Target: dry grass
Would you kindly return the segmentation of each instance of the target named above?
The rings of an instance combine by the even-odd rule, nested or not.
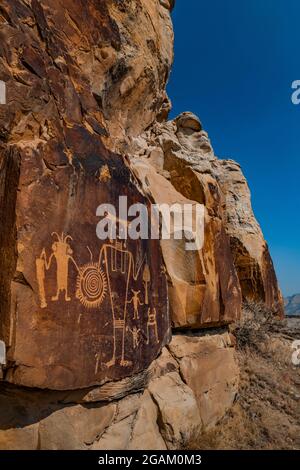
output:
[[[202,435],[190,448],[194,449],[300,449],[300,366],[293,366],[291,359],[291,344],[294,339],[300,339],[300,329],[296,327],[289,328],[286,322],[278,322],[272,318],[262,305],[252,304],[247,304],[244,309],[244,322],[237,326],[234,332],[237,338],[238,355],[241,372],[241,376],[239,392],[236,402],[226,417],[217,425],[215,429]]]

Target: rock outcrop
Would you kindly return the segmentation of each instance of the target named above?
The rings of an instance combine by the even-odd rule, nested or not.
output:
[[[230,239],[230,244],[242,291],[243,298],[248,301],[264,302],[268,308],[281,318],[284,316],[283,305],[283,299],[280,291],[278,285],[275,272],[268,248],[260,227],[253,213],[251,202],[249,187],[239,165],[235,162],[231,160],[220,160],[220,170],[217,174],[218,180],[225,198],[225,205],[226,231]]]
[[[58,389],[73,389],[87,387],[134,374],[148,367],[170,338],[166,281],[158,240],[101,243],[97,237],[97,207],[101,204],[113,204],[117,209],[119,195],[127,196],[128,207],[134,203],[148,204],[123,157],[114,153],[103,144],[104,136],[116,143],[114,126],[118,124],[128,136],[134,135],[154,120],[162,105],[165,84],[172,57],[172,48],[162,30],[169,17],[169,11],[155,2],[131,2],[124,8],[121,2],[92,1],[84,2],[67,1],[63,7],[56,1],[28,2],[16,1],[2,3],[1,77],[6,84],[7,98],[0,121],[3,137],[1,151],[1,216],[7,219],[1,232],[1,318],[1,336],[7,347],[8,366],[5,377],[7,381],[24,386]],[[156,18],[155,26],[144,40],[144,52],[140,47],[140,39],[151,18]],[[129,116],[137,114],[136,106],[142,98],[144,117],[140,112],[137,126]],[[161,52],[155,54],[156,46]]]
[[[239,319],[242,301],[261,301],[279,317],[283,316],[282,298],[266,242],[252,211],[249,188],[238,164],[230,160],[220,160],[215,156],[207,134],[203,129],[200,120],[191,113],[183,113],[174,120],[164,123],[157,123],[138,138],[132,140],[132,166],[143,185],[144,191],[158,203],[178,204],[197,203],[205,205],[205,227],[204,246],[200,251],[186,252],[183,240],[161,241],[162,249],[169,279],[169,291],[172,322],[175,327],[200,327],[228,323]]]
[[[282,299],[266,243],[252,212],[248,187],[237,163],[217,159],[199,119],[191,113],[184,113],[172,121],[167,121],[170,103],[165,90],[173,58],[173,33],[170,14],[174,0],[64,0],[2,0],[0,7],[0,82],[4,83],[6,102],[0,105],[0,355],[3,380],[0,384],[0,449],[171,449],[184,447],[200,432],[215,425],[231,407],[238,389],[239,371],[234,349],[234,339],[226,327],[240,318],[243,299],[261,301],[277,316],[282,316]],[[97,223],[108,210],[96,211],[101,204],[119,206],[119,196],[126,196],[128,206],[139,203],[150,209],[151,203],[202,205],[204,213],[204,244],[191,251],[185,249],[185,239],[124,239],[120,234],[128,225],[122,214],[116,215],[119,236],[103,241],[97,236]]]
[[[232,339],[226,332],[212,335],[174,336],[169,348],[164,348],[161,355],[149,368],[146,375],[133,394],[128,391],[125,397],[108,403],[106,397],[81,392],[81,397],[75,392],[23,390],[5,384],[0,391],[0,449],[48,449],[52,450],[67,449],[92,449],[96,450],[117,449],[178,449],[186,446],[204,429],[208,429],[221,419],[226,411],[231,407],[237,391],[239,372]]]
[[[198,119],[190,113],[185,113],[173,121],[156,125],[133,142],[132,151],[132,165],[143,185],[144,191],[158,203],[179,204],[197,203],[205,206],[205,222],[204,245],[200,250],[186,251],[185,240],[162,240],[162,249],[169,279],[169,290],[171,315],[174,327],[194,327],[220,325],[239,319],[241,305],[241,294],[239,282],[230,249],[230,244],[223,221],[222,200],[223,196],[214,174],[213,166],[217,164],[209,140]]]

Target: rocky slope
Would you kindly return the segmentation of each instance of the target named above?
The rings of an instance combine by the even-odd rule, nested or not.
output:
[[[232,406],[238,389],[239,372],[234,339],[227,326],[240,319],[242,301],[264,302],[274,316],[283,317],[283,304],[268,248],[252,211],[248,186],[237,163],[217,158],[198,118],[191,113],[184,113],[172,122],[167,120],[170,105],[165,89],[173,58],[173,34],[170,12],[174,2],[169,0],[64,0],[2,0],[0,8],[0,80],[5,83],[7,102],[0,106],[0,337],[7,356],[2,368],[3,380],[0,385],[0,448],[34,449],[177,448],[185,446],[199,433],[214,426]],[[184,240],[119,240],[102,242],[96,236],[97,208],[101,203],[118,205],[119,195],[127,195],[129,203],[199,203],[205,206],[204,248],[188,252],[184,248]],[[127,222],[120,218],[118,222],[121,227]]]
[[[271,319],[262,304],[249,304],[244,310],[242,324],[235,330],[240,371],[240,383],[238,397],[235,403],[227,415],[218,425],[195,440],[189,447],[194,448],[221,449],[252,449],[268,450],[277,449],[294,450],[300,448],[300,371],[299,366],[292,360],[292,356],[299,357],[295,352],[294,341],[298,342],[300,331],[300,319],[293,318],[278,322]]]

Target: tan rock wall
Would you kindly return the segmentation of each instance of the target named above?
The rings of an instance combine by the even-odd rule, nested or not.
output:
[[[276,315],[283,315],[282,298],[267,245],[252,211],[249,188],[237,163],[217,158],[199,119],[191,113],[183,113],[172,121],[167,121],[170,104],[165,89],[173,59],[173,33],[170,13],[174,0],[89,0],[85,1],[69,0],[2,0],[0,11],[0,80],[5,82],[8,103],[0,105],[0,339],[5,341],[8,361],[0,387],[0,449],[178,449],[184,447],[202,431],[215,425],[230,409],[238,389],[239,374],[233,339],[223,327],[240,319],[242,300],[263,301]],[[126,194],[131,202],[205,205],[205,237],[202,249],[186,252],[184,240],[120,242],[103,247],[95,237],[96,209],[101,202],[117,204],[119,194]],[[186,335],[175,335],[171,343],[171,323],[174,328],[188,330]],[[25,389],[21,386],[53,390]],[[204,333],[203,328],[218,328]]]
[[[247,300],[261,301],[265,303],[267,307],[280,317],[284,316],[282,296],[278,284],[274,268],[267,244],[260,227],[254,215],[251,205],[251,197],[249,187],[240,167],[236,162],[229,160],[219,160],[218,180],[225,198],[225,207],[224,214],[226,231],[230,238],[230,242],[236,268],[239,276],[243,298]]]
[[[119,148],[126,138],[137,134],[156,119],[165,99],[165,85],[173,57],[172,34],[169,8],[155,0],[119,2],[100,0],[79,1],[67,0],[63,5],[58,0],[8,1],[1,2],[0,23],[0,80],[5,82],[7,103],[0,106],[0,205],[1,225],[5,226],[0,238],[0,314],[0,338],[6,343],[8,364],[4,373],[6,381],[31,387],[58,389],[79,389],[136,374],[147,368],[170,338],[166,277],[163,270],[163,261],[158,241],[101,242],[96,236],[97,208],[101,203],[117,205],[119,195],[128,196],[128,204],[139,202],[149,205],[123,156],[112,152],[111,148]]]
[[[67,392],[31,391],[2,384],[0,388],[0,449],[49,449],[53,450],[66,449],[99,450],[152,449],[159,450],[184,448],[197,438],[200,432],[212,426],[223,418],[235,399],[239,377],[239,371],[235,357],[232,339],[228,333],[199,336],[186,336],[176,335],[171,342],[169,350],[165,348],[157,360],[153,362],[148,371],[148,379],[132,395],[129,390],[126,397],[111,402],[101,401],[95,396],[90,403],[84,402],[88,394],[82,391],[82,397]]]
[[[205,208],[205,231],[204,244],[201,250],[188,253],[185,249],[184,241],[163,240],[161,244],[168,275],[171,316],[174,327],[193,327],[219,325],[239,319],[242,300],[263,302],[276,316],[283,317],[283,304],[281,294],[267,244],[252,209],[249,188],[238,164],[230,160],[220,160],[215,156],[207,135],[197,117],[191,113],[183,113],[174,120],[156,125],[137,139],[132,139],[131,150],[131,165],[141,182],[144,190],[157,204],[203,204]]]

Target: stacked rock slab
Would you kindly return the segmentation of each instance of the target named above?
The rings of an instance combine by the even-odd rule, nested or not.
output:
[[[239,371],[235,357],[234,342],[227,332],[216,332],[212,335],[175,336],[168,348],[164,348],[159,358],[155,360],[147,371],[148,378],[140,383],[133,394],[123,388],[124,396],[109,402],[101,392],[104,387],[95,388],[91,391],[50,391],[21,389],[4,384],[0,391],[0,449],[59,450],[114,450],[137,449],[161,450],[186,448],[191,442],[195,442],[201,430],[213,427],[231,407],[238,389]]]

